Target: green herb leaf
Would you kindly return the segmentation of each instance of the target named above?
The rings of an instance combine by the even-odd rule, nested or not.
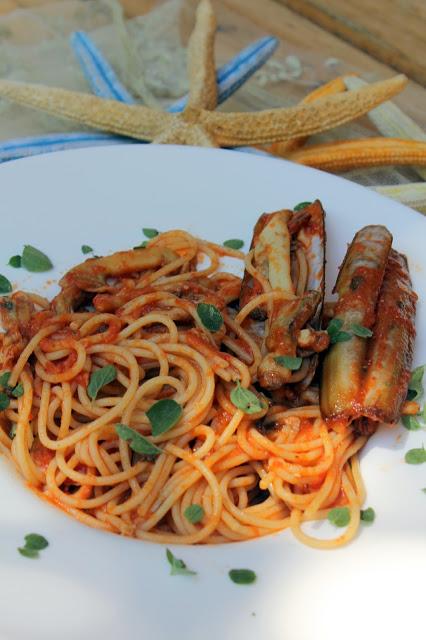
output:
[[[415,400],[423,395],[423,378],[426,365],[422,365],[415,368],[411,374],[410,380],[408,385],[409,395],[409,400]]]
[[[89,384],[87,388],[87,392],[89,396],[92,400],[96,399],[98,393],[101,388],[107,384],[115,380],[117,375],[117,371],[114,365],[107,365],[97,370],[92,373],[90,379]]]
[[[354,335],[355,335],[362,338],[369,338],[373,336],[373,332],[368,328],[362,325],[354,323],[356,324],[350,324],[350,329]]]
[[[181,406],[177,402],[172,399],[161,399],[151,406],[146,412],[146,414],[152,426],[152,434],[156,436],[166,432],[176,425],[182,415],[183,411]]]
[[[361,521],[368,523],[372,523],[375,519],[375,512],[373,508],[370,507],[364,510],[361,510],[360,515]]]
[[[330,340],[331,344],[333,344],[341,342],[345,342],[351,340],[352,336],[353,335],[349,333],[344,331],[340,331],[340,332],[333,336]]]
[[[202,506],[197,504],[192,504],[186,508],[184,512],[184,516],[185,516],[187,520],[193,524],[195,524],[199,522],[203,519],[204,515],[204,510]]]
[[[5,298],[0,304],[1,307],[9,311],[12,311],[14,308],[14,304],[9,298]]]
[[[142,243],[133,247],[134,250],[137,250],[146,248],[148,241],[143,241]]]
[[[188,569],[186,565],[183,560],[176,558],[172,552],[168,549],[166,549],[166,556],[171,568],[170,575],[195,575],[198,573],[189,569]]]
[[[53,268],[53,265],[50,259],[42,252],[36,248],[30,245],[25,245],[22,255],[21,262],[22,267],[31,272],[44,272],[49,270]]]
[[[15,387],[12,391],[12,395],[16,398],[18,398],[22,396],[24,392],[23,385],[20,383],[15,386]]]
[[[9,386],[8,383],[11,375],[11,371],[7,371],[0,375],[0,386],[4,388]]]
[[[422,488],[422,492],[425,493],[426,493],[426,488]]]
[[[93,252],[94,251],[92,247],[88,245],[82,245],[81,248],[82,253],[84,254],[88,254]]]
[[[293,207],[293,211],[298,211],[303,209],[312,204],[313,203],[308,201],[304,201],[299,203]]]
[[[327,328],[327,332],[329,335],[331,344],[333,344],[350,340],[353,336],[349,333],[341,330],[343,326],[343,321],[339,318],[333,318],[330,322]]]
[[[9,280],[4,276],[0,274],[0,295],[10,293],[12,290],[12,286]]]
[[[278,356],[274,358],[274,359],[277,364],[290,370],[295,371],[300,369],[302,362],[302,357],[282,356]]]
[[[336,334],[340,332],[340,331],[343,326],[343,322],[341,319],[337,318],[333,318],[329,323],[327,327],[327,332],[331,338],[332,336]]]
[[[417,419],[416,420],[416,416],[410,415],[405,415],[400,418],[404,427],[408,430],[417,430],[421,429],[421,425]]]
[[[330,523],[331,523],[338,527],[344,527],[348,525],[350,521],[350,512],[348,507],[337,507],[330,510],[327,517]]]
[[[2,392],[0,392],[0,411],[3,411],[9,407],[10,401],[9,396]]]
[[[248,414],[253,414],[261,411],[264,407],[258,397],[252,392],[248,389],[242,387],[238,380],[236,387],[231,391],[230,396],[231,402],[239,409]]]
[[[25,548],[33,550],[38,551],[46,548],[49,544],[45,537],[39,534],[33,533],[25,535],[25,540]]]
[[[350,288],[355,291],[364,281],[364,277],[359,275],[353,277],[350,283]]]
[[[224,246],[231,249],[237,250],[241,249],[244,245],[244,241],[240,239],[230,239],[223,242],[223,246]]]
[[[222,327],[223,323],[223,318],[221,313],[218,308],[211,304],[203,303],[199,303],[197,306],[197,313],[204,327],[208,330],[212,332],[216,332]]]
[[[422,448],[414,448],[409,450],[405,455],[405,462],[408,464],[413,464],[413,465],[425,463],[426,461],[426,451],[423,445]]]
[[[28,558],[38,558],[40,553],[36,550],[29,548],[25,547],[21,547],[17,549],[21,555]]]
[[[10,266],[14,268],[20,268],[21,266],[21,256],[19,255],[15,255],[10,258],[8,263],[9,265]]]
[[[155,237],[159,234],[158,230],[157,230],[153,228],[143,228],[142,230],[145,237],[150,238],[150,239]]]
[[[229,577],[234,583],[239,584],[245,585],[254,583],[257,577],[255,572],[249,569],[233,569],[228,572]]]
[[[25,535],[25,546],[18,548],[19,553],[23,556],[29,558],[39,558],[39,551],[44,549],[48,546],[48,542],[44,536],[34,533]]]
[[[150,459],[155,458],[162,452],[162,449],[153,444],[150,440],[143,436],[134,429],[124,424],[116,424],[115,429],[120,438],[129,442],[129,445],[132,450],[141,455]]]

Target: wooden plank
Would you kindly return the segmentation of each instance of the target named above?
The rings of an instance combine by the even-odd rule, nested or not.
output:
[[[270,33],[280,38],[281,44],[278,55],[296,54],[301,60],[303,64],[309,67],[316,84],[325,82],[334,76],[351,72],[358,73],[368,81],[373,81],[386,78],[395,74],[394,70],[336,36],[326,31],[300,15],[273,0],[262,0],[260,9],[259,0],[215,0],[214,4],[217,12],[221,30],[218,35],[218,50],[226,36],[234,42],[233,51],[249,42],[251,38]],[[393,100],[421,126],[426,130],[426,90],[414,81],[410,81],[404,91]],[[293,86],[283,82],[280,88],[286,105]],[[339,63],[331,72],[325,63],[333,58]],[[267,86],[272,101],[276,101],[275,90]],[[310,89],[305,86],[304,95]],[[267,104],[257,108],[266,108]],[[278,106],[271,103],[270,106]]]
[[[400,2],[393,0],[383,0],[372,2],[368,0],[358,0],[354,2],[345,2],[341,0],[275,0],[291,9],[370,54],[377,59],[404,73],[426,87],[426,2],[422,0],[407,0]]]

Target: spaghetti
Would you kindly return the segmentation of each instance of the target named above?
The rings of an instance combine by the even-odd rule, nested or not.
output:
[[[2,344],[3,370],[12,370],[6,385],[13,390],[19,382],[23,391],[0,416],[0,444],[27,482],[37,493],[87,525],[143,540],[172,544],[218,543],[247,540],[289,528],[298,540],[316,548],[334,548],[346,543],[355,536],[365,495],[357,454],[368,438],[359,434],[347,423],[325,423],[318,405],[292,406],[256,386],[256,373],[264,355],[265,339],[250,314],[257,307],[272,313],[275,305],[292,297],[270,286],[253,264],[253,252],[247,254],[200,240],[183,231],[169,231],[151,239],[147,248],[87,261],[64,276],[61,294],[51,303],[38,296],[18,292],[11,297],[16,313],[13,327],[11,318]],[[304,521],[323,519],[335,505],[347,505],[351,521],[343,534],[332,540],[318,540],[302,531]],[[261,283],[258,293],[237,313],[231,305],[241,291],[241,278],[219,270],[224,255],[245,262],[246,270]],[[160,400],[171,399],[183,410],[178,423],[154,437],[147,411]],[[131,449],[131,443],[118,435],[117,424],[129,426],[157,448],[155,455],[144,456]],[[260,410],[249,414],[236,407],[230,397],[238,382],[258,399]],[[116,377],[102,387],[96,397],[89,397],[88,386],[94,373],[112,364]],[[203,324],[197,310],[200,303],[215,306],[224,322],[214,333]],[[307,262],[298,252],[296,294],[301,295],[308,285]],[[194,523],[184,515],[192,504],[202,506],[202,519]],[[24,324],[18,313],[25,305],[31,309]],[[132,262],[121,276],[124,255]],[[82,300],[82,279],[91,300]]]

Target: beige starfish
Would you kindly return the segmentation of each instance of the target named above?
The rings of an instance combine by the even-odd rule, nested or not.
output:
[[[0,96],[21,104],[39,109],[54,115],[72,119],[97,129],[138,139],[161,143],[186,144],[204,146],[228,146],[263,145],[321,132],[361,116],[402,90],[407,80],[401,75],[354,90],[323,97],[311,103],[302,103],[294,107],[273,109],[252,113],[227,113],[214,111],[217,104],[217,94],[214,55],[214,42],[216,23],[210,0],[201,0],[197,8],[196,23],[188,46],[188,71],[190,83],[189,101],[185,109],[181,114],[171,114],[140,105],[128,105],[117,101],[104,99],[87,94],[39,85],[0,80]]]

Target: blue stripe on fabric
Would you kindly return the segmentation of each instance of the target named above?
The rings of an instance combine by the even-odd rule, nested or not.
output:
[[[99,96],[105,98],[114,99],[127,104],[134,104],[135,100],[120,81],[109,63],[87,34],[81,31],[77,31],[72,34],[70,39],[71,45],[76,56],[94,93]]]

